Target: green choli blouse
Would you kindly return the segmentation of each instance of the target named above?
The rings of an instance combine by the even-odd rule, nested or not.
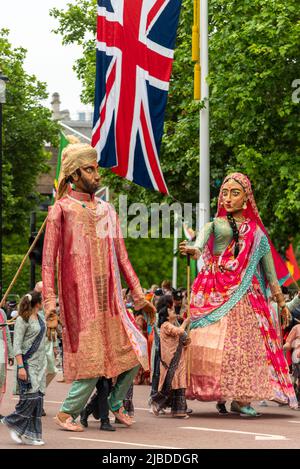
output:
[[[191,329],[195,329],[199,327],[205,327],[218,321],[232,309],[247,291],[251,284],[253,275],[257,275],[258,279],[265,296],[267,292],[265,287],[264,276],[268,282],[270,290],[274,294],[281,290],[277,278],[275,268],[269,243],[267,237],[263,236],[259,245],[249,260],[248,266],[242,280],[240,285],[227,302],[206,316],[197,319],[191,323]],[[216,217],[213,222],[207,223],[199,233],[193,245],[198,251],[196,258],[198,258],[206,245],[211,234],[214,233],[214,237],[213,254],[220,255],[233,239],[233,233],[227,218]],[[260,265],[260,273],[257,268]],[[242,224],[237,223],[238,227]]]
[[[214,233],[214,240],[213,253],[216,255],[220,255],[226,248],[232,240],[233,236],[232,229],[227,219],[222,217],[218,217],[211,222],[207,223],[199,233],[192,247],[198,248],[200,255],[208,241],[211,234]],[[269,250],[261,259],[261,266],[272,291],[274,286],[276,290],[279,286],[271,251]],[[242,223],[237,223],[238,228]]]

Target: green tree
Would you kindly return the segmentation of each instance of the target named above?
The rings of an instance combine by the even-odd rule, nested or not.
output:
[[[27,74],[24,69],[24,62],[26,55],[26,50],[22,48],[13,48],[9,41],[9,31],[3,28],[0,32],[0,69],[8,78],[6,98],[7,102],[3,107],[3,134],[4,138],[3,151],[3,182],[2,186],[3,204],[3,290],[5,291],[17,270],[28,247],[30,210],[36,209],[40,196],[36,191],[36,181],[38,176],[48,170],[47,161],[51,156],[50,152],[46,151],[45,144],[50,143],[54,145],[58,143],[58,127],[51,117],[51,112],[39,103],[49,96],[46,90],[46,84],[39,81],[35,76]],[[13,293],[25,294],[29,287],[29,261],[28,261],[13,289]],[[38,266],[36,275],[40,275],[40,270]]]
[[[300,228],[300,219],[297,215],[300,205],[300,134],[299,130],[300,104],[292,101],[292,82],[300,76],[299,44],[300,40],[299,6],[297,0],[209,0],[210,112],[211,168],[212,209],[216,209],[216,199],[220,180],[230,171],[241,171],[250,176],[261,215],[277,247],[283,250],[289,242],[289,236],[295,237]],[[183,202],[198,202],[199,156],[198,139],[199,129],[199,104],[193,101],[193,67],[191,60],[192,1],[183,0],[165,123],[165,129],[161,151],[161,162],[171,195]],[[56,32],[62,34],[64,43],[78,43],[83,45],[83,57],[74,65],[83,84],[83,97],[86,102],[93,103],[95,66],[94,39],[96,24],[96,1],[78,0],[76,5],[69,5],[65,11],[54,9],[51,14],[60,21]],[[131,200],[157,201],[163,198],[158,194],[144,190],[117,177],[108,171],[103,171],[105,182],[118,193],[125,191]]]
[[[299,232],[300,220],[297,214],[300,207],[300,134],[299,130],[300,116],[300,105],[292,101],[292,82],[300,76],[300,35],[299,6],[296,0],[277,1],[263,0],[240,1],[211,0],[210,5],[211,30],[210,53],[211,71],[210,75],[211,95],[211,143],[212,165],[218,168],[220,177],[230,170],[239,170],[246,173],[251,179],[261,215],[277,247],[283,248],[289,243],[288,236],[294,236]]]
[[[149,238],[143,239],[137,239],[127,238],[125,241],[130,260],[137,274],[142,286],[148,289],[151,285],[161,283],[163,279],[172,280],[172,267],[173,259],[172,255],[173,249],[173,239],[169,238],[163,239],[153,239]],[[186,260],[181,258],[178,262],[177,285],[179,287],[186,287]]]
[[[165,133],[161,150],[161,163],[171,194],[183,202],[192,200],[186,196],[188,192],[193,201],[197,201],[197,191],[195,187],[193,168],[198,165],[198,126],[197,111],[200,104],[193,102],[193,65],[190,59],[190,46],[192,14],[190,2],[184,1],[178,32],[176,49],[168,105],[166,113]],[[64,45],[75,43],[83,46],[83,55],[75,64],[75,69],[83,84],[82,100],[86,103],[93,103],[95,84],[95,44],[97,4],[96,0],[78,0],[76,5],[69,4],[66,10],[62,10],[55,8],[51,11],[52,15],[60,21],[55,33],[62,35]],[[165,200],[165,197],[156,192],[147,190],[117,176],[109,170],[102,169],[103,182],[109,186],[116,193],[127,193],[130,203],[140,199],[147,203]],[[184,188],[182,182],[184,174]]]
[[[9,30],[1,29],[0,34],[0,69],[10,79],[7,88],[7,101],[3,108],[4,141],[3,150],[4,158],[3,173],[3,216],[4,246],[12,252],[9,248],[10,241],[14,241],[18,247],[23,238],[28,236],[29,224],[29,214],[31,209],[35,208],[38,195],[35,191],[37,176],[48,171],[47,160],[52,156],[45,148],[45,143],[58,144],[58,126],[52,119],[50,110],[42,106],[40,102],[48,97],[46,90],[46,84],[41,82],[33,75],[27,74],[24,69],[24,62],[26,55],[26,50],[22,48],[13,48],[9,41]],[[13,235],[19,234],[19,239],[14,239]]]

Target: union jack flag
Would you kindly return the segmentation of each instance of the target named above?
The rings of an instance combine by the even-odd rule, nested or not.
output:
[[[164,116],[174,53],[174,47],[181,4],[181,0],[98,0],[97,35],[97,53],[95,103],[92,144],[97,149],[100,166],[112,168],[113,172],[144,187],[169,193],[162,173],[158,156],[163,133]]]

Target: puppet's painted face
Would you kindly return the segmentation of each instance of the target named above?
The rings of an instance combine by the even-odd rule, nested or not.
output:
[[[100,182],[100,176],[98,170],[98,164],[93,165],[89,164],[80,168],[80,176],[77,181],[75,180],[74,182],[77,190],[81,191],[86,193],[93,194],[98,190]]]
[[[221,195],[222,199],[223,206],[228,213],[234,213],[242,210],[245,203],[247,199],[246,194],[243,188],[239,183],[232,179],[229,179],[223,186]]]

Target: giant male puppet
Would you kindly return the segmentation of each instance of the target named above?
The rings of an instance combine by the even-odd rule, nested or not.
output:
[[[56,201],[49,213],[43,251],[43,294],[46,317],[55,315],[56,300],[55,277],[57,273],[61,320],[63,325],[64,365],[65,380],[72,383],[69,393],[55,419],[57,424],[66,430],[83,431],[83,429],[75,420],[91,395],[100,376],[117,377],[115,386],[109,397],[110,409],[124,425],[130,426],[133,422],[123,408],[123,400],[141,364],[146,369],[148,368],[147,343],[132,319],[126,311],[122,297],[120,273],[122,273],[131,291],[136,309],[142,309],[150,315],[152,321],[155,310],[152,304],[145,300],[141,286],[128,258],[118,218],[114,209],[110,204],[95,197],[100,181],[95,149],[88,144],[70,144],[63,150],[61,170]]]

